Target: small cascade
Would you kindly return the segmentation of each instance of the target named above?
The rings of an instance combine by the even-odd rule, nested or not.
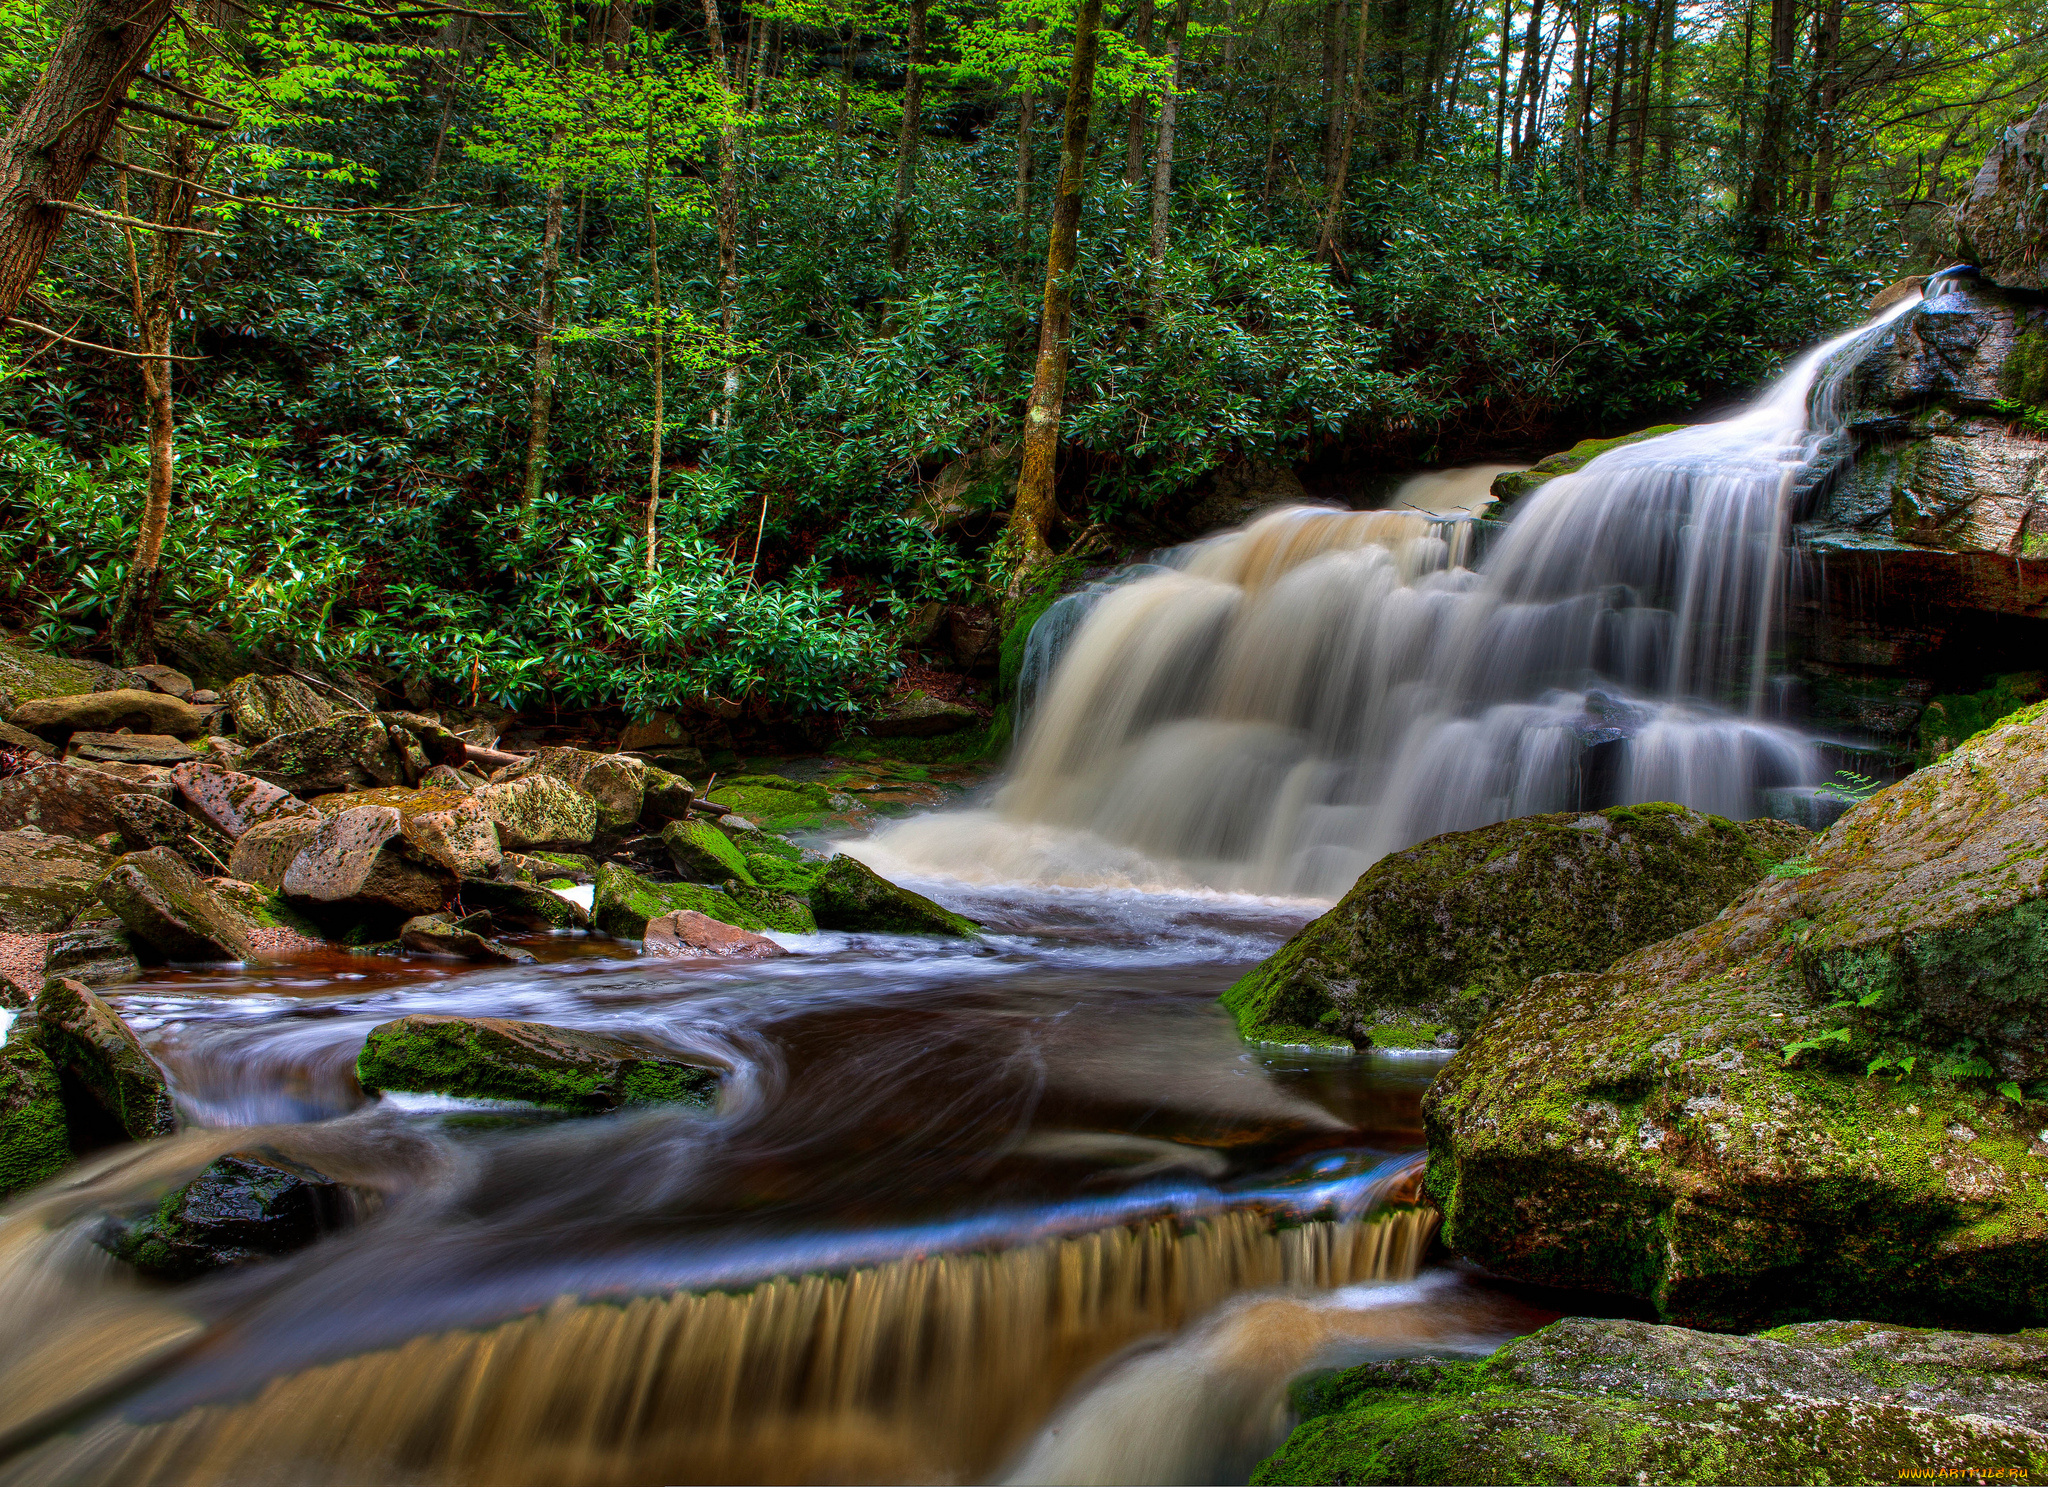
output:
[[[1260,1209],[1235,1209],[1189,1226],[1172,1217],[987,1253],[916,1255],[839,1274],[775,1278],[743,1290],[599,1300],[568,1298],[495,1327],[438,1333],[275,1378],[251,1397],[166,1412],[142,1395],[118,1414],[42,1441],[0,1468],[5,1483],[224,1484],[247,1482],[459,1481],[472,1487],[649,1482],[950,1480],[963,1464],[991,1473],[1087,1371],[1135,1340],[1173,1330],[1244,1291],[1306,1291],[1414,1277],[1437,1224],[1433,1209],[1404,1209],[1280,1228]]]
[[[1668,799],[1738,819],[1760,813],[1763,790],[1817,780],[1820,756],[1808,740],[1771,714],[1773,650],[1793,569],[1787,522],[1796,478],[1839,423],[1837,386],[1862,342],[1909,305],[1902,302],[1881,319],[1811,351],[1738,415],[1614,449],[1531,493],[1474,567],[1469,512],[1496,471],[1441,472],[1405,486],[1385,511],[1285,508],[1123,572],[1055,605],[1031,637],[1016,767],[991,810],[912,820],[853,848],[886,870],[990,882],[1022,877],[1075,886],[1200,887],[1331,899],[1379,857],[1431,836],[1518,815]]]

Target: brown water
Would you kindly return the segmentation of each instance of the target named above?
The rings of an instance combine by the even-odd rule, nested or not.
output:
[[[0,1212],[0,1483],[625,1483],[697,1481],[1239,1481],[1286,1433],[1285,1382],[1306,1368],[1370,1354],[1488,1348],[1549,1316],[1457,1272],[1423,1265],[1434,1219],[1412,1209],[1420,1095],[1440,1061],[1433,1054],[1349,1059],[1246,1053],[1214,997],[1304,919],[1309,906],[1207,896],[950,888],[938,895],[999,931],[979,947],[848,935],[791,940],[802,956],[735,967],[646,961],[606,940],[534,940],[541,966],[478,970],[334,955],[243,973],[164,972],[113,995],[173,1074],[188,1133],[100,1159]],[[381,1021],[421,1010],[530,1018],[650,1034],[730,1069],[719,1107],[570,1119],[432,1098],[364,1099],[350,1071],[366,1032]],[[221,1153],[261,1140],[374,1194],[371,1219],[298,1255],[178,1287],[137,1282],[90,1242],[104,1215],[138,1212]]]

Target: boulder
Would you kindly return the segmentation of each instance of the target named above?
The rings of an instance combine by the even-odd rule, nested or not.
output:
[[[591,799],[596,807],[595,831],[615,832],[637,821],[642,811],[646,768],[644,762],[622,754],[604,754],[573,748],[544,748],[516,763],[502,767],[492,777],[493,785],[541,776],[550,777]],[[586,836],[532,837],[530,841],[559,840],[590,840]]]
[[[254,775],[228,770],[208,762],[196,761],[175,767],[171,775],[179,795],[199,814],[230,839],[237,839],[259,822],[279,816],[302,813],[312,808],[292,793]]]
[[[111,856],[89,842],[32,831],[0,831],[0,933],[24,934],[47,933],[62,929],[93,902],[97,883],[111,861]]]
[[[287,900],[317,919],[338,914],[396,920],[437,912],[447,903],[455,881],[452,874],[412,858],[393,840],[403,837],[399,812],[388,805],[361,805],[328,816],[285,871],[280,887]]]
[[[90,987],[117,985],[134,979],[141,974],[141,962],[119,919],[94,921],[54,935],[45,946],[43,975],[69,978]]]
[[[729,879],[722,885],[729,900],[737,907],[775,931],[796,934],[816,933],[818,928],[814,914],[805,898]]]
[[[116,801],[115,810],[121,821],[121,837],[129,851],[143,851],[163,846],[178,854],[195,871],[206,877],[226,872],[234,843],[210,824],[157,797],[138,793],[125,796]]]
[[[813,888],[809,905],[820,929],[948,936],[959,938],[978,938],[980,925],[884,878],[854,858],[843,854],[834,859]]]
[[[87,761],[172,766],[196,758],[195,750],[170,735],[126,732],[120,733],[81,732],[72,733],[66,755]]]
[[[414,853],[458,876],[497,876],[502,860],[496,828],[486,811],[467,789],[387,787],[319,797],[313,804],[329,816],[363,805],[388,807],[398,812],[401,833]]]
[[[15,1038],[0,1048],[0,1197],[27,1189],[56,1174],[71,1161],[72,1153],[59,1073],[48,1055],[38,1046]]]
[[[1575,473],[1596,457],[1613,449],[1644,441],[1677,431],[1685,425],[1672,424],[1655,426],[1635,433],[1611,438],[1589,438],[1580,441],[1569,450],[1550,455],[1525,470],[1503,473],[1495,478],[1490,489],[1493,505],[1484,512],[1489,519],[1503,520],[1511,509],[1537,488],[1562,475]]]
[[[228,863],[230,876],[275,891],[281,890],[286,873],[302,851],[318,836],[327,820],[321,812],[309,808],[303,811],[270,816],[248,827],[236,841]]]
[[[962,732],[979,726],[982,719],[973,709],[962,704],[917,694],[892,703],[867,722],[866,731],[872,736],[880,738],[926,738]]]
[[[1343,899],[1230,989],[1223,998],[1246,1037],[1272,1042],[1410,1046],[1432,1042],[1446,1027],[1467,1032],[1496,998],[1552,971],[1604,969],[1623,955],[1709,920],[1810,840],[1805,830],[1779,821],[1733,822],[1666,803],[1524,817],[1431,839],[1376,862]]]
[[[1985,276],[2004,286],[2037,291],[2048,288],[2048,178],[2048,103],[2043,104],[2026,120],[2006,130],[1983,164],[1956,218],[1964,252]]]
[[[316,729],[331,720],[335,710],[306,684],[295,677],[244,675],[229,683],[220,693],[238,738],[249,745],[261,745],[281,736]]]
[[[689,882],[720,883],[732,878],[750,885],[755,881],[745,858],[729,837],[715,825],[701,820],[673,820],[662,830],[660,840],[670,857],[677,873]]]
[[[746,859],[754,881],[766,890],[806,900],[819,879],[827,869],[829,862],[822,860],[813,861],[779,856],[764,850],[750,850]],[[765,838],[757,839],[765,843],[776,843],[779,839]]]
[[[467,877],[457,884],[456,901],[466,911],[487,911],[498,925],[535,931],[591,929],[592,917],[578,904],[550,890],[521,882]]]
[[[170,792],[99,769],[55,762],[0,780],[0,832],[34,828],[49,834],[90,841],[121,830],[123,824],[115,804],[121,797],[138,792],[167,797]]]
[[[459,920],[442,915],[419,916],[406,921],[400,928],[399,941],[407,950],[479,963],[509,964],[532,963],[537,959],[528,952],[504,945],[486,937],[481,931],[490,926],[491,916],[487,913],[476,913]]]
[[[650,764],[644,771],[642,807],[640,819],[650,827],[688,818],[695,798],[694,788],[687,779]]]
[[[814,828],[822,824],[827,815],[850,808],[852,802],[817,784],[774,775],[749,775],[718,781],[712,794],[726,812],[744,817],[750,828],[758,826],[775,832]]]
[[[624,1105],[668,1103],[708,1104],[717,1091],[719,1073],[650,1043],[618,1036],[516,1020],[418,1014],[373,1028],[357,1061],[357,1075],[366,1091],[399,1090],[471,1098],[516,1100],[578,1111],[603,1111]]]
[[[304,798],[370,786],[403,783],[418,751],[408,734],[365,714],[344,714],[316,727],[277,736],[251,749],[241,762],[246,771]],[[416,779],[425,767],[422,759],[409,777]]]
[[[47,655],[7,641],[0,641],[0,694],[11,693],[18,703],[24,701],[114,690],[123,674],[101,663]]]
[[[140,733],[168,735],[178,739],[194,738],[205,732],[207,714],[199,708],[162,693],[123,687],[112,691],[30,700],[15,709],[8,722],[58,743],[81,731],[112,733],[124,728]]]
[[[95,1237],[100,1245],[144,1275],[163,1280],[181,1280],[290,1253],[346,1226],[353,1216],[353,1198],[346,1186],[266,1146],[225,1154],[168,1197],[150,1214],[127,1223],[111,1222]]]
[[[128,667],[132,674],[142,677],[156,690],[181,700],[191,700],[195,687],[191,678],[184,673],[170,666],[151,663]]]
[[[6,1046],[27,1040],[42,1050],[65,1079],[76,1086],[133,1141],[175,1133],[177,1121],[165,1073],[111,1006],[77,981],[59,978],[48,981]],[[81,1123],[67,1096],[67,1117],[74,1129]]]
[[[692,883],[655,883],[618,864],[606,863],[599,868],[593,898],[592,920],[599,930],[618,939],[642,939],[648,922],[673,912],[693,911],[719,921],[757,932],[771,926],[718,889]]]
[[[31,761],[36,757],[55,758],[58,752],[55,745],[10,723],[0,722],[0,749],[21,754]]]
[[[475,798],[496,826],[501,847],[522,851],[541,845],[589,843],[597,833],[600,812],[594,798],[548,772],[532,772],[513,779],[497,780],[476,792]]]
[[[1972,1476],[2028,1480],[2048,1459],[2048,1339],[2039,1331],[1999,1336],[1826,1321],[1743,1338],[1624,1320],[1567,1318],[1477,1361],[1433,1358],[1383,1360],[1301,1381],[1292,1392],[1302,1420],[1282,1448],[1252,1475],[1253,1483],[1681,1483],[1895,1482],[1913,1480],[1939,1463],[1968,1462]]]
[[[206,887],[220,905],[250,928],[251,938],[260,952],[319,948],[325,940],[319,927],[292,907],[276,890],[259,883],[229,878],[208,879]]]
[[[100,897],[119,917],[137,951],[156,961],[199,963],[243,961],[251,954],[250,926],[216,899],[178,855],[164,847],[130,853],[112,867],[99,889]]]
[[[424,773],[419,782],[419,789],[453,791],[465,795],[473,793],[478,785],[458,768],[444,764],[434,764]]]
[[[695,742],[677,717],[670,713],[656,712],[644,720],[629,723],[622,733],[617,745],[619,752],[663,752],[693,748]]]
[[[1537,979],[1480,1025],[1424,1097],[1430,1191],[1444,1210],[1447,1246],[1509,1278],[1626,1294],[1652,1303],[1665,1318],[1727,1328],[1832,1315],[2011,1327],[2048,1319],[2048,1121],[2023,1088],[2048,1066],[2048,729],[2048,706],[2027,710],[1864,802],[1712,922],[1625,958],[1602,974],[1566,973]]]
[[[1986,687],[1972,693],[1932,696],[1919,716],[1913,752],[1916,765],[1924,766],[1935,761],[1968,738],[2028,706],[2048,698],[2048,673],[2035,670],[1990,677]]]
[[[643,932],[645,953],[655,958],[774,958],[788,953],[773,941],[694,911],[675,911],[646,922]]]

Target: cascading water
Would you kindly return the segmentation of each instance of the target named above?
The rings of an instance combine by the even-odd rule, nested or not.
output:
[[[1290,507],[1133,568],[1057,604],[1033,633],[1019,704],[1025,726],[1014,772],[989,811],[923,818],[878,836],[860,852],[883,867],[987,882],[1022,879],[1069,885],[1194,886],[1326,898],[1341,894],[1373,860],[1427,837],[1521,814],[1668,799],[1738,819],[1761,813],[1761,790],[1815,780],[1820,757],[1806,737],[1765,716],[1774,638],[1791,568],[1787,506],[1796,476],[1838,425],[1836,385],[1861,342],[1910,305],[1901,303],[1881,319],[1810,351],[1738,415],[1610,450],[1531,495],[1475,568],[1465,566],[1473,524],[1456,514],[1461,492],[1439,475],[1396,496],[1397,509],[1357,512]]]

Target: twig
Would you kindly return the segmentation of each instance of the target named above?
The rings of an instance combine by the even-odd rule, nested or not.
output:
[[[130,359],[153,361],[165,360],[194,362],[208,358],[201,356],[176,355],[169,353],[140,353],[80,340],[18,316],[8,317],[8,322],[33,332],[50,337],[53,341]]]
[[[214,120],[148,103],[142,100],[125,96],[119,102],[118,107],[136,111],[171,122],[217,132],[226,132],[235,127],[230,123]]]
[[[187,98],[202,105],[229,109],[233,106],[199,93],[171,79],[143,68],[137,73],[138,78],[160,88]]]
[[[220,232],[188,226],[171,226],[121,214],[108,212],[80,202],[47,199],[40,205],[53,210],[82,213],[95,219],[121,226],[139,228],[169,235],[191,235],[217,239],[224,235]]]
[[[447,212],[459,209],[459,203],[410,207],[379,207],[333,208],[291,204],[267,198],[249,197],[210,187],[186,178],[119,161],[101,161],[116,171],[139,175],[184,186],[206,196],[246,205],[287,212],[340,216],[365,215],[390,215]]]

